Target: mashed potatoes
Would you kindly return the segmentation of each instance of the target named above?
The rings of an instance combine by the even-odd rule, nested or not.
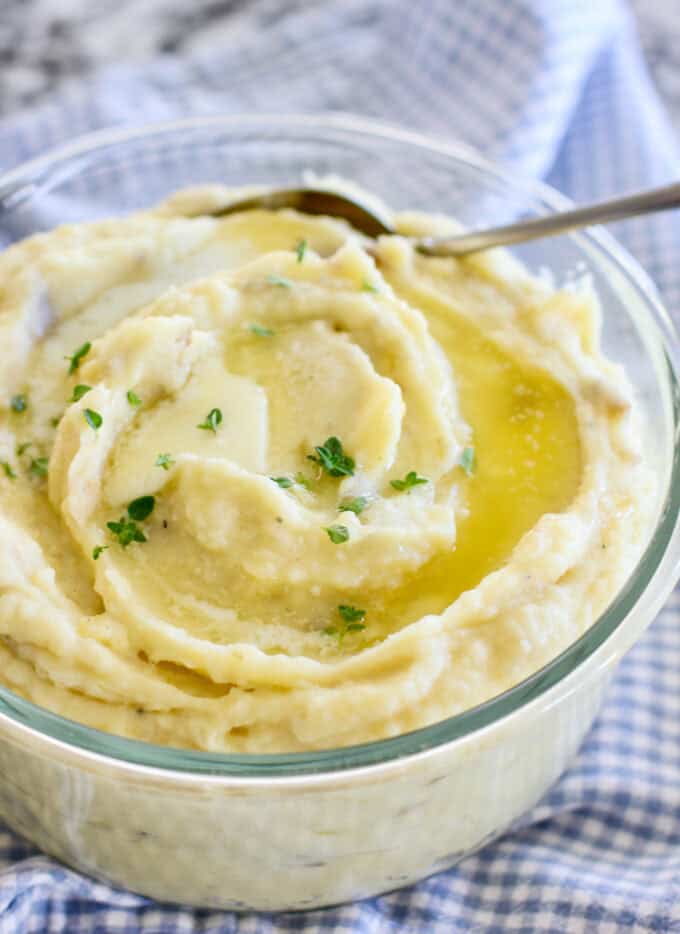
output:
[[[15,245],[0,256],[0,681],[31,701],[97,728],[162,744],[218,751],[272,752],[331,747],[395,735],[453,715],[508,688],[553,658],[593,622],[628,576],[646,540],[652,479],[641,458],[637,415],[626,378],[598,349],[598,305],[586,287],[557,291],[499,252],[461,261],[420,257],[401,236],[383,238],[375,248],[340,221],[287,212],[207,216],[231,197],[225,189],[196,189],[128,218],[60,228]],[[401,233],[446,231],[446,220],[403,214],[394,221]]]

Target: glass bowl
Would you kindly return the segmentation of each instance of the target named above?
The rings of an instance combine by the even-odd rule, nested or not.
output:
[[[280,910],[323,906],[372,895],[412,882],[451,865],[498,834],[538,800],[566,767],[595,717],[614,666],[655,616],[678,578],[680,479],[678,428],[678,339],[650,283],[635,262],[605,233],[591,231],[525,245],[513,250],[532,270],[550,269],[559,282],[586,265],[603,305],[603,348],[625,366],[638,396],[660,485],[654,532],[640,562],[609,608],[579,640],[533,676],[483,705],[423,729],[383,741],[340,749],[284,755],[220,755],[154,746],[106,734],[59,717],[0,688],[0,817],[44,850],[84,872],[157,899],[220,908]],[[344,176],[379,194],[393,207],[452,214],[471,227],[563,208],[569,202],[548,188],[509,177],[465,147],[347,116],[243,116],[194,119],[136,129],[99,132],[54,151],[0,178],[0,235],[4,244],[66,221],[90,220],[149,206],[179,187],[209,182],[295,184],[304,171]]]

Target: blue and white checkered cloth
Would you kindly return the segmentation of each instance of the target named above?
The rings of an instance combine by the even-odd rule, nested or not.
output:
[[[93,127],[216,112],[345,110],[366,113],[438,134],[461,138],[526,176],[541,177],[581,202],[680,177],[677,143],[644,68],[629,13],[615,0],[333,0],[297,5],[286,15],[284,0],[258,0],[225,47],[189,60],[165,58],[149,65],[108,68],[83,85],[72,84],[49,102],[0,123],[0,163],[6,168]],[[622,664],[601,715],[572,769],[512,833],[450,870],[409,889],[350,906],[305,914],[245,915],[162,906],[85,878],[38,854],[30,845],[0,827],[0,934],[69,934],[153,932],[168,934],[301,931],[310,932],[552,932],[680,931],[680,606],[676,597]],[[622,224],[615,232],[651,273],[673,314],[680,315],[680,217],[669,214]]]

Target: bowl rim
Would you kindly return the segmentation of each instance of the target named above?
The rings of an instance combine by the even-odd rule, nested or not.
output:
[[[421,757],[481,735],[502,724],[506,724],[540,703],[551,703],[552,696],[588,664],[599,669],[612,664],[621,653],[612,643],[612,636],[623,629],[633,610],[646,601],[650,613],[656,614],[680,574],[680,343],[674,326],[647,274],[617,241],[599,228],[568,235],[601,252],[618,270],[646,306],[650,324],[657,329],[665,355],[672,405],[674,441],[668,488],[659,519],[645,551],[614,600],[584,634],[543,667],[499,695],[442,721],[390,738],[345,747],[283,754],[222,754],[160,746],[107,733],[52,713],[0,686],[0,728],[22,741],[38,740],[45,746],[89,760],[179,780],[197,778],[223,784],[251,784],[259,782],[321,781],[357,772],[376,774],[376,770]],[[469,145],[453,139],[439,139],[384,122],[336,111],[323,114],[283,114],[217,115],[98,130],[56,147],[0,175],[0,210],[33,177],[69,159],[131,141],[179,131],[281,127],[286,130],[340,131],[412,145],[463,161],[481,172],[520,187],[549,211],[569,208],[574,202],[544,183],[519,177],[483,157]]]

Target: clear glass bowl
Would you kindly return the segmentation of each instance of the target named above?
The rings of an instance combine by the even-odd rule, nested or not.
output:
[[[56,716],[0,687],[0,815],[39,846],[82,870],[161,899],[224,907],[282,909],[334,903],[390,889],[449,865],[503,829],[539,798],[565,767],[596,714],[607,679],[617,661],[653,619],[679,576],[678,338],[649,281],[637,265],[606,233],[592,231],[524,245],[514,250],[531,269],[550,269],[559,282],[586,264],[603,305],[603,344],[608,355],[624,364],[636,388],[659,481],[656,528],[639,565],[608,609],[578,641],[533,676],[483,705],[424,729],[383,741],[340,749],[285,755],[219,755],[153,746],[106,734]],[[5,244],[65,221],[89,220],[149,206],[179,187],[217,181],[231,185],[296,183],[305,171],[344,176],[379,194],[392,206],[454,215],[471,227],[561,209],[569,202],[547,187],[512,179],[465,147],[351,117],[257,116],[196,119],[138,129],[99,132],[45,155],[0,178],[0,237]],[[229,853],[212,841],[230,838]],[[263,882],[263,870],[276,873],[276,881]]]

